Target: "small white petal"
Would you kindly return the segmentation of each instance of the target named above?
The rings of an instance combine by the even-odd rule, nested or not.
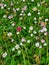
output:
[[[30,12],[26,15],[31,16],[31,13]]]

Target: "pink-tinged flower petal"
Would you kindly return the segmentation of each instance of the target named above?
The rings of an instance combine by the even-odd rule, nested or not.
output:
[[[11,14],[8,18],[8,19],[12,19],[13,17]]]
[[[41,43],[44,43],[46,41],[43,39],[41,39]]]
[[[21,31],[21,27],[19,25],[17,28],[18,33],[19,32]]]
[[[45,23],[43,22],[39,23],[42,24],[40,25],[45,27]]]
[[[22,9],[24,12],[27,8],[27,6],[24,6]]]
[[[3,5],[1,2],[0,4],[1,8]]]

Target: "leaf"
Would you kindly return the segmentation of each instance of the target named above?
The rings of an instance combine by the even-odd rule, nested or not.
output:
[[[12,58],[11,63],[10,65],[15,65],[16,63],[14,60],[14,58]]]

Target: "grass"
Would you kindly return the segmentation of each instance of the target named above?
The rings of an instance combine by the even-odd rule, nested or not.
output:
[[[22,1],[24,0],[0,0],[0,65],[49,65],[49,0],[34,0],[33,2],[30,0]]]

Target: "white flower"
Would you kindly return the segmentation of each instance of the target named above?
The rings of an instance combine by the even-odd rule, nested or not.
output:
[[[8,5],[4,4],[4,8],[5,7]]]
[[[21,41],[23,42],[27,42],[26,41],[23,37]]]
[[[31,2],[34,2],[34,0],[31,0]]]
[[[35,25],[37,22],[38,21],[34,21]]]
[[[40,15],[40,12],[36,13],[39,15]]]
[[[15,26],[15,23],[12,23],[12,26]]]
[[[35,46],[38,47],[39,47],[39,42],[35,43]]]
[[[14,42],[14,39],[11,39],[11,42]]]
[[[46,33],[47,29],[46,26],[45,28],[44,26],[43,29]]]
[[[33,30],[33,27],[31,26],[30,25],[29,30]]]
[[[47,46],[47,43],[42,44],[45,46]]]
[[[7,19],[12,19],[13,17],[13,15],[11,15],[7,17],[9,18]]]
[[[21,17],[18,19],[22,20],[24,18]]]
[[[22,13],[24,13],[23,9],[21,12]]]
[[[44,35],[47,36],[47,32],[45,32]]]
[[[3,5],[1,8],[2,9],[4,9]]]
[[[36,16],[35,18],[34,16],[34,20],[37,20]]]
[[[30,34],[31,38],[33,35],[34,34]]]
[[[26,15],[31,16],[31,13],[30,12]]]
[[[20,13],[20,17],[21,16],[24,14]]]
[[[3,15],[3,18],[7,18],[7,15]]]
[[[45,19],[45,22],[49,20],[47,19]]]
[[[5,58],[7,56],[7,52],[3,53],[2,57]]]
[[[21,10],[19,9],[21,8],[16,8],[17,11]]]
[[[10,10],[10,8],[7,9]]]
[[[24,44],[20,43],[21,46],[24,46],[22,45]]]
[[[42,48],[42,46],[39,46],[39,48]]]
[[[43,39],[41,39],[41,43],[44,43],[46,41]]]
[[[12,51],[15,51],[15,48],[12,48]]]
[[[15,33],[18,35],[20,32]]]
[[[32,11],[33,9],[33,11],[37,11],[37,7],[33,7]]]
[[[30,43],[30,40],[27,40],[27,43]]]
[[[34,29],[33,33],[36,34],[37,33]]]
[[[18,4],[19,4],[19,2],[15,2]]]
[[[15,49],[19,50],[18,49],[20,48],[18,43],[17,45],[16,43]]]
[[[12,35],[12,33],[10,31],[7,35],[9,36],[7,37],[11,37]]]
[[[40,5],[40,3],[37,3],[38,8]]]
[[[42,29],[39,31],[42,33],[45,31]]]
[[[26,29],[25,25],[23,28]]]
[[[25,2],[25,0],[21,0],[24,2]]]
[[[22,51],[18,50],[18,54],[22,53],[20,52]]]

